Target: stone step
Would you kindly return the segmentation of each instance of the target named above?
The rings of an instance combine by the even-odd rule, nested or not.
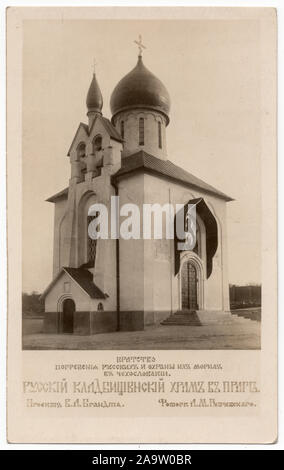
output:
[[[235,316],[228,312],[204,311],[198,311],[197,313],[198,317],[202,324],[212,324],[221,323],[223,324],[228,323],[249,324],[250,320],[247,318]]]
[[[261,320],[261,311],[243,311],[245,312],[237,311],[232,311],[232,315],[237,316],[240,318],[244,318],[252,321],[256,321],[260,322]]]
[[[218,324],[223,325],[236,324],[249,326],[249,324],[253,322],[250,319],[233,315],[228,312],[206,311],[184,311],[177,311],[161,322],[162,325],[167,325],[169,326],[174,325],[201,326]]]
[[[173,322],[169,322],[165,320],[166,321],[161,322],[162,325],[167,326],[194,326],[199,327],[204,325],[202,325],[197,323],[189,322],[177,322],[179,323]]]
[[[200,322],[187,320],[182,319],[177,321],[178,320],[173,320],[168,318],[168,319],[162,321],[161,324],[174,325],[179,325],[181,324],[186,325],[201,326],[201,324]]]

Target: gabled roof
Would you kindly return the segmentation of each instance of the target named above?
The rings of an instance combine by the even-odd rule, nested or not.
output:
[[[55,202],[60,199],[67,198],[68,196],[68,192],[69,188],[68,187],[66,188],[52,196],[45,200],[48,202]]]
[[[82,268],[77,268],[63,267],[61,270],[45,290],[40,298],[44,298],[52,288],[64,272],[68,274],[84,292],[94,299],[104,299],[108,297],[108,295],[104,293],[94,284],[93,280],[93,276],[91,272],[86,269]]]
[[[110,120],[102,116],[98,115],[97,115],[92,124],[90,131],[88,125],[84,123],[80,122],[80,123],[73,139],[71,145],[67,154],[69,156],[74,142],[81,127],[85,130],[88,136],[90,135],[93,127],[97,119],[100,119],[109,135],[112,139],[117,141],[119,142],[123,142],[123,140],[121,136],[114,126],[113,125]]]
[[[105,127],[111,138],[118,141],[119,142],[123,142],[123,140],[120,134],[113,125],[110,120],[104,117],[102,117],[102,121]]]
[[[118,172],[112,178],[117,179],[136,171],[143,170],[153,174],[168,178],[193,188],[200,189],[208,193],[219,197],[227,201],[233,201],[233,199],[190,173],[168,160],[162,160],[151,155],[146,152],[141,150],[135,154],[122,158],[122,166]],[[68,197],[68,187],[45,200],[51,202],[55,202],[60,199]]]
[[[219,197],[227,201],[232,201],[233,199],[185,170],[168,160],[162,160],[149,154],[142,150],[129,156],[122,158],[122,166],[117,173],[113,177],[115,180],[123,177],[133,172],[142,170],[146,172],[170,179],[192,188],[200,189],[208,193]]]
[[[87,124],[80,122],[80,123],[78,127],[76,132],[69,149],[67,155],[68,157],[70,154],[70,152],[74,142],[81,127],[84,129],[88,136],[89,134],[89,129]]]

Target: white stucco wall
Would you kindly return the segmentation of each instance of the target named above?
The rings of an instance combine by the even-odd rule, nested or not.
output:
[[[145,174],[144,185],[145,202],[152,203],[158,202],[162,204],[169,202],[173,204],[185,204],[189,200],[199,197],[203,197],[206,203],[216,219],[218,227],[218,247],[215,255],[213,259],[213,266],[212,273],[208,279],[206,277],[206,270],[204,264],[204,299],[203,308],[211,310],[229,310],[229,290],[227,274],[227,260],[226,225],[226,203],[224,200],[200,190],[192,189],[192,190],[167,180],[147,174]],[[178,279],[174,279],[172,296],[174,300],[174,307],[176,307],[176,301],[178,286]],[[153,289],[159,290],[159,282],[154,279]],[[168,263],[169,269],[174,269],[174,261],[172,256],[172,263]],[[149,259],[155,260],[155,256],[149,256]],[[155,265],[158,263],[153,261]]]
[[[115,126],[120,134],[121,128],[121,121],[124,121],[124,144],[123,155],[126,156],[134,153],[140,150],[144,150],[149,153],[159,158],[163,159],[167,159],[166,125],[165,117],[160,113],[142,109],[120,112],[115,118]],[[144,145],[139,145],[139,118],[144,118]],[[162,123],[161,125],[162,148],[159,147],[158,132],[158,122]]]
[[[67,273],[63,273],[57,281],[50,291],[46,296],[45,301],[45,312],[57,312],[62,311],[62,303],[66,298],[70,298],[74,300],[76,307],[76,311],[97,311],[97,307],[100,302],[104,305],[104,310],[113,310],[112,302],[111,299],[91,299],[88,295]]]
[[[63,240],[65,228],[64,230],[65,217],[67,208],[67,196],[56,201],[54,205],[54,229],[53,252],[53,278],[57,275],[60,270],[61,266],[63,266],[66,258],[64,260],[64,238]]]
[[[150,311],[171,310],[175,311],[181,308],[180,283],[180,275],[174,276],[174,240],[144,240],[120,241],[121,305],[122,310],[141,310]],[[227,274],[226,215],[226,201],[200,190],[192,190],[166,179],[147,174],[140,173],[121,180],[119,184],[120,203],[131,202],[139,203],[141,212],[143,202],[150,204],[160,203],[162,205],[167,203],[178,204],[185,204],[191,199],[202,197],[215,217],[218,225],[218,247],[214,257],[212,272],[208,280],[206,274],[206,259],[200,261],[200,265],[203,272],[202,286],[200,288],[199,308],[210,310],[229,310],[229,290]]]
[[[120,308],[122,311],[135,310],[144,310],[144,289],[145,267],[144,256],[144,243],[143,239],[135,239],[125,240],[120,238],[119,243],[120,275]],[[131,203],[136,203],[140,208],[143,203],[144,193],[144,175],[141,173],[125,178],[119,182],[119,191],[120,205]],[[123,217],[119,220],[122,222],[126,217]]]
[[[97,305],[100,300],[95,299],[91,299],[86,292],[85,292],[72,280],[68,274],[63,273],[49,292],[46,296],[45,301],[45,312],[57,312],[62,311],[62,303],[64,299],[69,298],[74,300],[76,306],[76,310],[81,312],[93,310],[97,310]]]

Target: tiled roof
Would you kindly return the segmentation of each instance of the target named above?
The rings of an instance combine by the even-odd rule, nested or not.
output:
[[[206,192],[215,195],[228,201],[232,201],[233,199],[190,173],[168,160],[162,160],[153,156],[142,150],[138,152],[122,159],[122,166],[118,172],[114,176],[115,179],[122,177],[134,171],[143,170],[147,172],[166,177],[193,188],[201,189]]]
[[[41,297],[44,298],[56,283],[60,276],[65,272],[93,299],[104,299],[108,297],[108,295],[104,293],[94,284],[93,280],[93,276],[91,272],[86,269],[82,268],[77,268],[63,267],[56,277],[52,281],[43,293]]]
[[[144,170],[148,172],[169,178],[193,188],[201,189],[206,192],[217,196],[228,201],[232,201],[233,199],[190,173],[168,160],[162,160],[151,155],[146,152],[141,150],[135,154],[122,158],[122,166],[118,172],[114,176],[115,179],[119,178],[132,172],[145,169]],[[68,197],[68,188],[64,189],[49,198],[45,201],[51,202],[55,202],[61,198]]]
[[[99,299],[103,299],[107,297],[107,295],[102,292],[94,283],[93,280],[93,276],[91,272],[86,269],[82,268],[77,268],[63,267],[63,270],[69,274],[91,298]]]

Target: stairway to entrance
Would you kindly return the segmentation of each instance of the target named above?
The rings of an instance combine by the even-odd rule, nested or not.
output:
[[[166,319],[161,322],[162,325],[185,325],[196,326],[200,326],[202,325],[200,321],[196,312],[197,311],[179,311],[172,314]]]
[[[247,318],[237,316],[233,315],[229,312],[216,311],[194,310],[184,310],[173,313],[167,318],[161,322],[162,325],[166,325],[170,326],[172,325],[179,326],[177,325],[198,326],[202,326],[216,324],[246,324],[248,325],[255,320]]]

